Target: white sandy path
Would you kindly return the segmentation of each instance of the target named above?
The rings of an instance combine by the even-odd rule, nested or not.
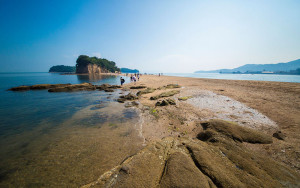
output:
[[[207,110],[211,111],[214,115],[213,117],[209,117],[202,120],[213,119],[222,119],[236,122],[243,126],[256,129],[277,129],[277,124],[266,116],[256,110],[245,105],[237,101],[226,96],[221,95],[205,90],[187,90],[180,95],[185,94],[184,96],[192,96],[194,97],[186,101],[191,104],[200,110]]]

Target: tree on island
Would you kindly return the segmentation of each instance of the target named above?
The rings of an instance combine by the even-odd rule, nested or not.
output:
[[[76,63],[76,70],[83,68],[90,64],[94,64],[100,66],[102,68],[107,70],[111,72],[119,72],[120,70],[116,65],[116,63],[112,61],[107,60],[107,59],[95,57],[90,57],[86,55],[81,55],[77,58]]]
[[[49,70],[49,72],[75,72],[76,70],[75,66],[71,66],[59,65],[55,65],[57,66],[52,66]]]

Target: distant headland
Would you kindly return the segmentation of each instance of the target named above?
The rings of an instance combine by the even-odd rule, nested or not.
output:
[[[292,61],[286,63],[268,64],[248,64],[232,69],[223,69],[208,71],[197,71],[194,73],[218,73],[247,74],[283,74],[300,75],[300,59]]]

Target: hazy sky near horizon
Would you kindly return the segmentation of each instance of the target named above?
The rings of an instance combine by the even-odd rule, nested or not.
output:
[[[101,0],[0,0],[0,72],[33,72],[37,71],[46,72],[52,65],[75,65],[78,55],[83,54],[105,58],[115,61],[119,67],[136,68],[143,72],[185,73],[200,70],[211,70],[225,68],[234,68],[246,64],[260,64],[286,62],[300,58],[300,0],[294,0],[193,0]]]

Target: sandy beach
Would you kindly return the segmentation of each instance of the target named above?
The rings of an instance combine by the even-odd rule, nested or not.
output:
[[[194,138],[201,128],[196,125],[200,122],[211,119],[222,119],[234,121],[243,126],[259,130],[272,136],[276,131],[281,131],[285,137],[283,141],[273,137],[273,144],[245,144],[248,148],[266,156],[272,157],[275,160],[284,163],[291,168],[299,172],[300,166],[300,133],[300,83],[289,83],[257,81],[221,80],[165,76],[149,75],[143,75],[137,83],[133,83],[125,84],[124,88],[128,89],[132,86],[146,86],[152,88],[157,88],[165,86],[169,84],[177,84],[181,86],[180,88],[170,89],[161,89],[148,94],[142,95],[139,100],[142,105],[142,110],[146,108],[150,110],[154,116],[144,113],[143,122],[142,133],[145,138],[146,142],[157,140],[167,136],[188,137]],[[170,90],[179,90],[180,93],[171,97],[176,101],[177,105],[169,105],[165,107],[155,106],[156,100],[150,100],[150,97]],[[178,97],[192,96],[187,101],[179,101]],[[130,91],[136,93],[140,90],[134,89]]]

